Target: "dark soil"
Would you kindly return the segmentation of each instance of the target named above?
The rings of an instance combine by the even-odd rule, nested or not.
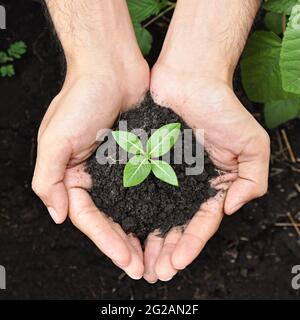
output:
[[[120,224],[125,232],[134,234],[143,241],[151,231],[158,230],[163,237],[172,227],[184,226],[197,211],[202,203],[210,197],[215,195],[216,191],[210,187],[209,180],[218,174],[214,166],[205,152],[205,167],[203,173],[198,175],[186,175],[186,168],[193,167],[184,163],[175,165],[172,151],[171,153],[171,164],[175,171],[179,182],[179,187],[173,186],[159,180],[152,174],[140,185],[129,188],[123,187],[123,172],[125,165],[120,163],[112,164],[108,163],[104,165],[98,163],[95,153],[87,163],[87,171],[92,176],[93,186],[90,192],[97,207]],[[152,129],[157,129],[168,123],[180,122],[182,130],[190,129],[179,116],[174,113],[171,109],[159,106],[155,104],[149,92],[142,103],[136,108],[121,114],[114,127],[117,130],[119,121],[126,121],[128,130],[144,129],[149,137]],[[195,150],[197,142],[194,135],[190,149]]]
[[[272,142],[272,156],[268,194],[248,204],[231,217],[225,217],[218,232],[209,242],[199,257],[187,268],[169,282],[150,285],[143,280],[135,281],[128,277],[108,259],[68,221],[60,226],[54,224],[43,205],[31,190],[30,184],[35,161],[37,129],[48,104],[58,91],[64,79],[62,57],[55,38],[44,17],[42,7],[38,2],[29,0],[0,0],[0,4],[6,6],[8,30],[0,32],[0,50],[7,47],[11,41],[24,40],[28,46],[28,54],[16,64],[17,75],[11,79],[0,79],[0,217],[0,265],[6,266],[7,278],[7,290],[0,290],[0,299],[187,299],[300,299],[300,290],[293,290],[291,286],[291,267],[300,263],[300,240],[293,227],[277,226],[278,222],[288,223],[287,212],[291,212],[295,220],[300,224],[300,194],[294,185],[300,181],[300,120],[295,120],[283,126],[286,131],[298,162],[291,163],[285,146],[279,138],[280,130],[269,131]],[[235,80],[235,91],[246,108],[262,123],[261,106],[252,104],[243,93],[237,73]],[[162,42],[163,30],[160,23],[152,26],[155,46],[151,53],[150,63],[155,61]]]

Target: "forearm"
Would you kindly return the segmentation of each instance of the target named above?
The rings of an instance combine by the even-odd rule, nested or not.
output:
[[[178,0],[177,5],[166,40],[165,45],[162,51],[161,58],[170,62],[168,63],[175,63],[174,58],[179,64],[178,57],[178,50],[182,52],[181,56],[191,60],[190,65],[198,66],[202,63],[201,73],[206,72],[210,75],[217,71],[221,77],[225,79],[231,78],[244,46],[249,32],[256,14],[261,2],[260,0],[212,0],[208,1],[204,0]],[[188,39],[183,44],[182,39]],[[169,56],[166,59],[165,55]]]
[[[113,60],[115,54],[121,52],[125,55],[130,52],[138,54],[139,51],[127,6],[126,0],[115,0],[111,1],[103,0],[45,0],[59,38],[62,44],[67,60],[67,64],[84,65],[84,61],[100,62],[108,59]],[[134,55],[130,54],[127,59]]]

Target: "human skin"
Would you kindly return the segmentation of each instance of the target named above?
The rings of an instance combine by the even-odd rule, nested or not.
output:
[[[96,208],[86,190],[90,185],[90,179],[83,171],[83,163],[95,150],[97,146],[96,138],[99,130],[111,127],[119,113],[139,102],[149,88],[149,68],[138,47],[125,0],[108,1],[104,0],[71,1],[67,0],[46,0],[47,6],[65,53],[67,64],[67,74],[63,87],[58,95],[54,98],[47,111],[41,124],[38,135],[38,152],[32,185],[33,189],[47,207],[55,223],[62,223],[68,214],[74,225],[89,237],[102,252],[134,279],[141,278],[144,270],[142,250],[138,239],[124,233],[120,226],[110,220]]]
[[[232,85],[233,74],[255,16],[260,4],[259,0],[209,0],[179,0],[173,17],[159,58],[151,73],[150,89],[157,104],[169,106],[187,122],[191,127],[204,129],[205,146],[215,164],[227,173],[213,183],[219,189],[224,189],[218,195],[203,205],[187,226],[183,233],[175,228],[163,239],[154,234],[148,235],[144,255],[145,270],[144,277],[151,284],[159,280],[168,281],[179,271],[191,263],[199,254],[207,242],[217,230],[225,214],[231,215],[249,201],[266,193],[268,182],[268,171],[270,151],[270,144],[268,135],[239,101],[233,92]]]
[[[66,55],[67,63],[67,76],[62,90],[50,105],[39,130],[37,162],[32,187],[44,202],[56,223],[63,223],[68,213],[75,226],[83,232],[109,257],[132,278],[139,279],[144,273],[144,278],[151,283],[160,280],[169,280],[180,270],[184,268],[198,255],[220,224],[224,213],[231,214],[248,201],[265,193],[267,186],[269,151],[269,140],[265,132],[239,102],[232,90],[232,75],[259,4],[257,0],[230,0],[213,0],[208,2],[203,0],[179,0],[162,52],[152,72],[151,81],[151,90],[157,103],[170,106],[177,113],[183,117],[190,126],[204,129],[206,146],[215,163],[228,172],[216,187],[229,190],[227,194],[222,192],[202,206],[183,234],[174,229],[163,239],[152,234],[148,238],[144,254],[137,239],[124,233],[119,225],[115,224],[96,208],[86,191],[91,185],[90,177],[83,171],[83,163],[97,147],[96,138],[99,128],[110,128],[118,114],[138,102],[149,87],[149,69],[138,48],[126,5],[125,0],[90,0],[86,1],[48,0],[47,4]]]

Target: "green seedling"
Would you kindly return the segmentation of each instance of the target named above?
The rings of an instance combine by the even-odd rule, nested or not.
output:
[[[132,187],[140,184],[148,177],[151,172],[159,179],[171,185],[178,186],[178,180],[174,169],[166,162],[158,158],[162,156],[168,152],[175,144],[180,134],[181,123],[172,123],[163,126],[154,132],[147,141],[146,151],[139,137],[132,133],[125,131],[116,131],[112,132],[113,137],[122,148],[129,153],[134,155],[125,166],[123,176],[123,187]]]

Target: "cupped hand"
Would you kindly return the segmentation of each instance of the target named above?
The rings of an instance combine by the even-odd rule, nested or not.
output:
[[[96,207],[91,198],[87,190],[91,187],[91,178],[84,168],[84,164],[79,164],[66,170],[64,179],[64,183],[68,193],[69,201],[69,216],[73,224],[82,232],[108,257],[112,260],[114,264],[125,271],[132,279],[141,279],[144,270],[143,257],[143,252],[139,240],[131,234],[127,235],[122,229],[120,225],[114,222]]]
[[[178,271],[183,269],[197,257],[207,242],[217,230],[222,220],[224,212],[231,215],[249,201],[266,193],[268,182],[268,171],[270,151],[269,138],[266,132],[243,106],[235,95],[230,85],[217,79],[207,77],[202,78],[190,73],[178,72],[169,66],[156,64],[152,72],[150,88],[154,98],[158,104],[170,107],[186,121],[188,125],[194,129],[204,129],[204,135],[205,147],[216,166],[224,172],[222,176],[211,183],[220,191],[215,198],[209,199],[199,210],[186,227],[183,233],[176,229],[171,230],[164,240],[152,233],[147,240],[144,256],[145,269],[144,278],[153,284],[158,279],[166,281],[170,280]]]
[[[139,241],[135,238],[124,233],[120,226],[111,221],[95,207],[87,191],[90,186],[89,178],[83,169],[83,163],[95,150],[97,146],[97,135],[100,130],[110,128],[120,112],[133,105],[141,99],[149,86],[149,67],[142,59],[137,66],[130,66],[130,74],[122,71],[122,67],[99,67],[99,75],[95,69],[92,75],[81,72],[70,72],[61,91],[53,100],[46,113],[39,129],[37,159],[32,185],[33,189],[47,207],[55,223],[62,223],[66,218],[68,214],[74,225],[89,237],[98,247],[102,251],[130,276],[136,279],[141,277],[143,273],[143,256]]]

